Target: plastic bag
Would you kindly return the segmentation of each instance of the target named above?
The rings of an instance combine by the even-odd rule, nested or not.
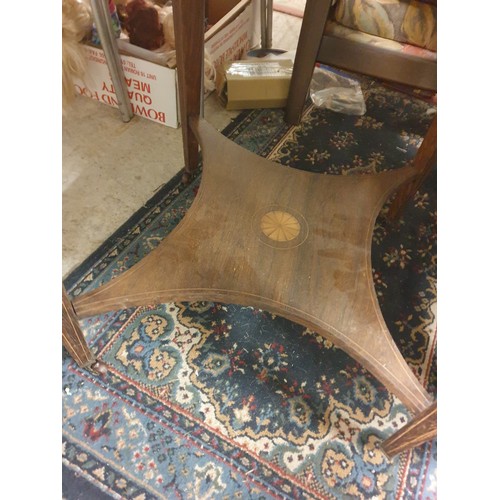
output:
[[[359,82],[347,77],[332,69],[321,65],[315,67],[310,87],[310,96],[313,104],[321,108],[326,108],[336,112],[352,115],[363,115],[366,111],[366,107],[364,97]]]

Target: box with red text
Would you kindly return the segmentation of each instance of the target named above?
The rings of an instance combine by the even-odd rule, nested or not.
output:
[[[146,54],[145,58],[129,54],[135,50],[130,44],[127,51],[122,52],[123,44],[119,44],[123,69],[128,91],[129,100],[134,114],[163,125],[176,128],[179,124],[177,78],[177,68],[170,68],[154,62],[157,54],[150,52],[150,58],[144,49],[137,48],[137,53]],[[258,43],[259,25],[257,0],[242,0],[205,33],[205,52],[218,74],[224,63],[242,58],[253,47]],[[117,108],[118,103],[103,50],[92,46],[85,46],[87,69],[83,78],[74,80],[76,93]]]

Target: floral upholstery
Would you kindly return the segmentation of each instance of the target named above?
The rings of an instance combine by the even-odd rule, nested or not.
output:
[[[423,56],[428,51],[437,51],[437,1],[427,0],[337,0],[332,7],[331,17],[327,27],[327,32],[337,30],[337,36],[344,26],[347,34],[358,32],[359,36],[368,35],[366,39],[367,43],[375,43],[377,38],[395,42],[402,47],[407,45],[424,49]],[[407,52],[411,49],[402,49]],[[397,44],[393,47],[397,50]]]

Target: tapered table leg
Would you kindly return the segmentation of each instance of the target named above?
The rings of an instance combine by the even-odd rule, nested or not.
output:
[[[418,172],[418,175],[408,183],[400,187],[391,203],[387,216],[389,220],[393,221],[398,218],[407,202],[412,199],[433,167],[436,163],[437,155],[437,114],[433,120],[413,161],[413,165]]]
[[[90,350],[86,342],[82,331],[79,325],[77,317],[67,293],[63,286],[62,291],[62,341],[65,348],[80,367],[84,368],[88,368],[93,371],[103,373],[105,369],[104,365],[97,360]]]
[[[420,413],[410,422],[382,443],[382,448],[386,455],[391,458],[396,455],[402,452],[420,445],[436,437],[437,433],[437,400],[432,405]]]
[[[185,171],[182,181],[187,182],[197,167],[199,159],[199,147],[197,139],[189,126],[189,117],[200,116],[204,46],[204,31],[203,26],[204,22],[205,2],[198,0],[173,0],[173,13],[175,26],[178,85],[180,109],[180,121],[182,130]]]

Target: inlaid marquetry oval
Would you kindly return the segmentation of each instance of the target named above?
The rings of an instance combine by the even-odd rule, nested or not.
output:
[[[274,241],[284,242],[285,241],[290,241],[296,238],[300,232],[300,224],[296,217],[288,212],[277,210],[273,210],[263,215],[261,219],[260,226],[263,233],[269,238]]]
[[[252,224],[254,233],[262,243],[275,248],[282,249],[288,249],[296,247],[300,245],[307,239],[309,231],[308,225],[302,214],[293,208],[276,205],[270,205],[260,209],[254,214]]]

